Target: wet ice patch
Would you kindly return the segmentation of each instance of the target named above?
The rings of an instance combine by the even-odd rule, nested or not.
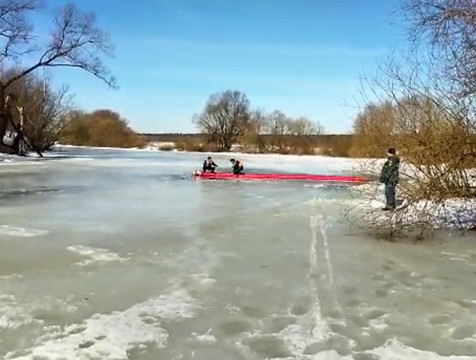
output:
[[[289,350],[290,350],[295,354],[303,354],[308,345],[310,345],[313,341],[313,334],[312,329],[307,328],[301,324],[291,324],[277,334],[279,338],[283,340]]]
[[[120,257],[120,255],[107,249],[100,248],[96,248],[80,245],[68,246],[67,249],[69,251],[78,254],[87,258],[82,261],[77,263],[77,265],[82,266],[86,266],[95,263],[104,263],[116,261],[125,261],[129,259]]]
[[[382,359],[403,360],[411,359],[420,360],[474,360],[475,356],[456,356],[458,355],[445,356],[429,351],[420,350],[405,345],[401,343],[395,339],[393,339],[386,342],[385,345],[375,349],[367,351],[367,353],[378,356]]]
[[[211,329],[210,329],[204,334],[202,334],[192,333],[192,339],[197,342],[204,345],[212,345],[216,343],[217,341],[216,337],[215,336],[211,334]]]
[[[79,309],[73,303],[75,297],[71,296],[64,300],[50,296],[46,297],[29,299],[19,299],[12,295],[0,295],[0,332],[17,329],[23,326],[34,324],[44,324],[49,318],[68,313],[74,313]]]
[[[466,262],[470,262],[471,258],[472,257],[476,255],[474,254],[457,254],[449,252],[441,251],[443,252],[440,252],[441,255],[450,259],[450,260],[457,261]]]
[[[383,316],[378,318],[369,320],[369,325],[374,329],[382,331],[389,327],[387,323],[386,324],[385,316]]]
[[[228,313],[232,315],[236,315],[240,313],[240,308],[238,306],[230,304],[226,304],[224,307],[228,312]]]
[[[34,321],[33,317],[27,312],[25,312],[23,308],[19,306],[14,296],[12,295],[0,295],[0,332],[3,330],[7,330],[16,329],[22,326],[30,323]]]
[[[8,225],[0,225],[0,235],[3,235],[15,237],[34,237],[41,236],[45,235],[49,233],[49,231],[37,229],[30,229],[21,227],[17,227]]]
[[[185,318],[192,318],[199,307],[185,289],[175,289],[166,294],[138,304],[124,311],[107,314],[96,314],[82,323],[68,326],[61,330],[42,336],[37,345],[25,351],[7,353],[6,360],[24,360],[45,359],[52,360],[75,359],[107,359],[124,360],[129,359],[129,351],[133,349],[140,349],[151,345],[161,349],[167,345],[169,333],[161,325],[162,320],[179,320]]]
[[[216,279],[210,277],[210,275],[206,273],[198,273],[192,275],[192,279],[199,285],[202,287],[206,287],[206,288],[210,287],[216,283]]]
[[[23,278],[23,276],[19,274],[11,274],[7,275],[0,275],[0,280],[4,280],[19,279]]]
[[[335,350],[332,350],[328,351],[324,351],[314,355],[307,358],[310,360],[353,360],[355,359],[351,356],[342,356],[338,354]]]

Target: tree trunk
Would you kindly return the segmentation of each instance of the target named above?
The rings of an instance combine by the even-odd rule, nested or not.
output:
[[[15,145],[15,144],[19,143],[16,141],[14,142],[14,146],[11,147],[4,144],[3,141],[3,137],[4,139],[6,129],[3,124],[7,122],[7,121],[2,113],[0,116],[0,153],[11,154],[17,154],[18,150],[17,152]]]
[[[7,108],[6,103],[6,94],[4,89],[0,87],[0,153],[13,154],[18,154],[18,147],[19,143],[18,138],[15,140],[13,146],[8,146],[4,144],[4,139],[10,120],[10,114]]]
[[[6,102],[4,89],[0,88],[0,152],[3,153],[12,153],[11,149],[3,144],[3,139],[5,135],[7,127],[8,119],[7,121],[5,101]]]

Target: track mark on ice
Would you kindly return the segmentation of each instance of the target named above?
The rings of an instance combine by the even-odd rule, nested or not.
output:
[[[328,336],[330,331],[328,325],[323,318],[316,280],[313,279],[314,276],[318,276],[319,273],[317,256],[318,238],[317,232],[319,225],[320,216],[311,216],[310,220],[311,234],[311,241],[309,254],[310,258],[309,261],[310,265],[309,272],[310,290],[311,296],[312,312],[314,323],[314,328],[312,332],[313,337],[317,340],[325,340]],[[327,249],[326,259],[331,259]],[[327,267],[327,268],[329,272],[329,267]]]
[[[328,239],[325,220],[323,216],[318,215],[316,216],[311,216],[311,230],[315,239],[315,246],[317,246],[317,230],[319,230],[322,240],[323,248],[326,260],[326,268],[328,275],[329,280],[332,286],[334,285],[334,274],[332,265],[330,257],[329,245],[328,244]]]
[[[293,354],[293,359],[347,359],[353,345],[353,341],[333,330],[337,327],[346,327],[346,321],[341,307],[337,300],[333,289],[334,283],[334,273],[332,265],[326,224],[323,215],[310,216],[310,226],[311,234],[309,248],[309,266],[308,273],[310,310],[305,314],[297,316],[294,322],[286,326],[277,334],[284,342],[286,346]],[[327,306],[322,300],[322,296],[331,298],[331,309],[324,311],[323,306]]]

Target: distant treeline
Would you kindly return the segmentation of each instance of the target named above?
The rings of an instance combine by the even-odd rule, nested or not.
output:
[[[207,137],[205,134],[191,133],[142,133],[141,136],[145,137],[147,142],[165,142],[163,143],[171,142],[175,143],[184,141],[191,140],[199,142],[206,141]]]
[[[151,133],[145,133],[141,134],[147,142],[164,143],[160,146],[165,150],[169,150],[176,149],[190,151],[217,151],[214,147],[210,147],[208,141],[209,138],[207,134],[189,133],[161,133],[157,134]],[[316,153],[333,156],[341,156],[346,157],[352,155],[352,150],[356,139],[356,135],[338,134],[331,134],[329,135],[321,134],[319,135],[306,135],[306,141],[313,144]],[[260,136],[260,143],[262,144],[263,152],[274,152],[268,150],[276,141],[276,135],[268,134],[264,134]],[[279,140],[285,144],[293,144],[301,142],[303,136],[293,135],[282,135]],[[244,151],[250,151],[250,147],[239,143],[235,146]],[[284,153],[294,152],[287,148],[287,150],[279,151],[273,151]],[[259,152],[256,148],[253,152]]]
[[[350,156],[354,138],[350,135],[324,135],[324,128],[321,123],[312,120],[304,116],[296,117],[287,115],[280,110],[266,111],[260,108],[252,108],[246,94],[237,90],[225,90],[211,95],[200,113],[193,114],[192,121],[199,133],[173,134],[142,134],[148,142],[162,143],[158,146],[162,150],[175,150],[211,152],[235,151],[251,153],[270,153],[308,155],[318,154],[336,156]]]

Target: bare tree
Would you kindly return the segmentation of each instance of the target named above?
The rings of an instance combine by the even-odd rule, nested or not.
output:
[[[282,111],[276,110],[268,115],[267,124],[267,132],[271,137],[271,151],[283,152],[286,147],[286,143],[285,139],[289,132],[289,119]]]
[[[53,88],[51,79],[48,75],[41,79],[32,73],[23,77],[14,83],[9,89],[9,93],[15,97],[16,103],[21,112],[15,115],[23,116],[23,130],[28,142],[26,147],[30,150],[41,152],[49,149],[57,141],[68,122],[72,108],[72,98],[67,87],[62,87],[57,90]],[[16,72],[12,70],[12,75]]]
[[[405,201],[404,205],[387,215],[377,214],[379,201],[382,197],[381,189],[373,194],[365,189],[363,198],[369,200],[364,212],[360,205],[353,214],[362,221],[366,229],[384,228],[391,236],[407,228],[418,229],[420,235],[434,226],[452,226],[460,228],[474,227],[476,223],[475,213],[476,185],[474,174],[468,169],[476,167],[476,8],[473,0],[405,0],[402,10],[410,26],[408,30],[414,45],[409,52],[401,54],[391,54],[387,60],[381,64],[378,74],[368,82],[369,87],[379,102],[369,107],[357,117],[355,124],[356,133],[367,137],[371,141],[360,143],[369,148],[377,142],[383,153],[389,145],[397,147],[404,162],[399,187],[399,191]],[[391,119],[386,127],[382,123],[384,118]],[[371,163],[369,171],[376,170]]]
[[[17,0],[15,1],[3,1],[0,5],[0,63],[2,63],[8,59],[15,61],[19,60],[21,56],[33,50],[27,45],[33,40],[32,31],[32,27],[26,18],[27,13],[38,10],[39,6],[38,1],[34,0]]]
[[[357,115],[354,121],[354,133],[356,136],[351,151],[354,156],[361,157],[380,157],[385,148],[391,147],[393,141],[392,136],[395,132],[395,109],[390,101],[386,101],[380,104],[371,103],[366,105],[362,111]]]
[[[422,43],[429,43],[431,48],[430,54],[435,65],[440,67],[439,76],[444,78],[453,87],[453,91],[459,95],[465,96],[476,92],[476,9],[474,0],[405,0],[402,9],[404,15],[410,25],[409,32],[416,46]]]
[[[358,116],[355,123],[358,136],[357,140],[360,153],[376,155],[384,153],[388,147],[397,147],[404,161],[399,188],[399,192],[406,205],[386,216],[376,215],[375,210],[380,211],[378,207],[367,206],[368,211],[357,208],[353,215],[363,221],[366,229],[384,229],[392,236],[408,228],[418,228],[418,234],[422,234],[436,224],[446,223],[458,227],[474,226],[474,200],[476,196],[475,182],[469,169],[476,165],[476,136],[468,120],[474,101],[464,98],[438,87],[438,73],[424,80],[396,71],[387,70],[385,81],[378,81],[373,84],[376,90],[383,98],[381,104],[373,104],[367,112]],[[362,197],[370,204],[377,204],[382,196],[382,191],[370,195],[366,188]],[[375,164],[370,163],[367,170],[371,173],[376,171]],[[458,209],[454,205],[454,199],[458,199]]]
[[[286,142],[290,152],[300,154],[314,154],[317,143],[316,140],[316,135],[320,135],[324,133],[324,127],[318,122],[313,122],[304,116],[296,119],[288,119],[288,134],[286,137]]]
[[[314,148],[316,144],[316,135],[320,135],[324,133],[324,127],[318,122],[313,122],[305,117],[294,119],[288,116],[281,111],[275,110],[267,116],[265,132],[270,140],[269,147],[271,151],[281,153],[287,153],[310,154],[314,153]]]
[[[290,120],[288,126],[290,135],[293,135],[298,137],[303,136],[311,136],[321,134],[325,131],[323,127],[319,122],[313,122],[305,117],[298,117],[300,118]]]
[[[246,150],[260,153],[265,151],[265,142],[263,136],[265,134],[266,128],[267,115],[265,114],[264,110],[260,109],[256,109],[251,112],[250,116],[250,120],[247,127],[242,143]]]
[[[100,55],[111,55],[112,47],[106,33],[97,27],[94,14],[80,11],[72,4],[67,5],[58,11],[53,20],[53,28],[48,42],[44,43],[39,42],[33,32],[33,28],[28,18],[31,13],[40,10],[40,3],[36,0],[3,0],[0,4],[0,68],[4,70],[0,72],[0,140],[4,138],[5,133],[9,127],[18,128],[18,127],[7,108],[7,99],[10,87],[18,81],[28,75],[41,68],[68,67],[80,69],[89,73],[101,80],[111,87],[116,87],[115,79],[104,65]],[[28,58],[37,57],[30,65],[21,66],[19,71],[13,76],[6,77],[5,67],[15,63],[23,64],[25,54],[29,54]],[[0,151],[7,152],[17,152],[18,149],[8,147],[2,141]]]
[[[220,149],[227,150],[231,149],[232,145],[238,142],[244,134],[247,128],[251,115],[250,116],[249,102],[245,94],[238,91],[229,90],[224,92],[213,94],[208,100],[203,112],[194,116],[193,121],[200,130],[209,135],[209,140],[216,143]]]

